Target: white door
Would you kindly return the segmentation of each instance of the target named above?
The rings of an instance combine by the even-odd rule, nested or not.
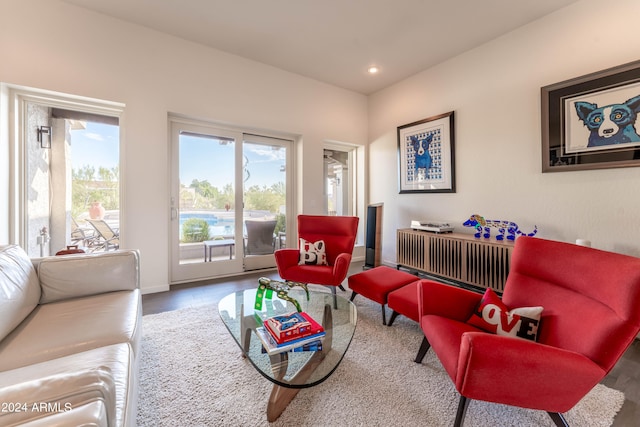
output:
[[[285,227],[288,202],[287,198],[288,176],[287,165],[291,141],[248,135],[241,132],[178,119],[171,119],[172,151],[171,220],[171,283],[177,283],[233,274],[249,270],[276,266],[273,253],[285,239]]]

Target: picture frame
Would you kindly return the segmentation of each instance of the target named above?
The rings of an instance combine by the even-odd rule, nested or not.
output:
[[[637,117],[640,112],[640,60],[547,86],[541,87],[542,139],[542,173],[640,166],[640,122]]]
[[[454,111],[449,112],[397,127],[399,172],[399,193],[455,193],[455,152]]]

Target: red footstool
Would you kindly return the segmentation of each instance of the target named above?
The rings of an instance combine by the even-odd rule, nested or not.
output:
[[[386,326],[386,317],[385,306],[389,293],[408,284],[417,280],[417,277],[411,274],[385,266],[379,266],[372,269],[359,273],[353,275],[348,278],[348,285],[352,292],[350,299],[352,302],[358,293],[382,305],[382,323]]]
[[[389,293],[388,298],[388,307],[393,310],[388,326],[391,326],[396,317],[401,314],[417,322],[419,321],[418,304],[417,305],[418,298],[417,294],[418,290],[417,285],[419,280],[416,281]]]

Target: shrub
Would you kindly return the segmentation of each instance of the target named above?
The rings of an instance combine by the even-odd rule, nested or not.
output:
[[[182,226],[182,242],[188,243],[197,242],[201,242],[209,239],[209,225],[206,220],[198,218],[190,218],[185,220]]]

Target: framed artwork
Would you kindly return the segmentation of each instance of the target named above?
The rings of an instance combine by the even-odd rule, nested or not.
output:
[[[399,175],[399,193],[416,193],[420,192],[455,193],[454,152],[454,111],[404,125],[397,128],[398,142]]]
[[[541,88],[542,126],[542,172],[550,172],[640,166],[640,123],[637,119],[640,108],[640,61],[630,63]]]

